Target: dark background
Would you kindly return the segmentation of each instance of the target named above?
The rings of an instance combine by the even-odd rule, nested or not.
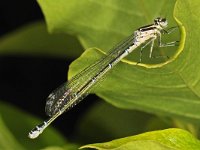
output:
[[[43,119],[46,119],[47,117],[44,110],[45,104],[45,100],[52,90],[53,90],[62,83],[66,81],[67,77],[68,66],[72,60],[53,58],[38,57],[24,56],[5,55],[0,57],[0,99],[18,107],[26,112],[27,112]],[[18,28],[29,23],[39,20],[43,20],[44,18],[39,6],[35,0],[9,0],[5,1],[1,1],[0,8],[0,36],[13,31]],[[93,102],[97,98],[93,96],[89,96],[75,108],[64,114],[56,120],[52,125],[62,132],[69,139],[73,139],[75,128],[79,119]]]

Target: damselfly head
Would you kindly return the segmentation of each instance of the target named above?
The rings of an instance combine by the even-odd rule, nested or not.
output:
[[[163,28],[166,28],[168,26],[168,22],[167,22],[166,18],[161,18],[159,17],[155,19],[154,20],[155,25],[159,25]]]

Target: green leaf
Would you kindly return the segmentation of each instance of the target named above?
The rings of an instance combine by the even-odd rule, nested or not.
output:
[[[158,130],[168,128],[173,126],[167,125],[165,121],[160,118],[154,116],[146,113],[137,111],[129,110],[124,110],[114,107],[111,105],[107,103],[101,101],[93,106],[92,108],[88,110],[86,114],[83,116],[81,120],[79,120],[78,126],[75,134],[77,139],[83,143],[93,143],[98,141],[102,141],[119,138],[120,137],[125,137],[131,135],[149,131],[152,130]]]
[[[15,31],[5,35],[4,36],[0,38],[0,54],[3,55],[30,55],[35,56],[33,55],[42,56],[64,57],[73,58],[79,56],[82,51],[82,48],[78,41],[75,37],[69,35],[63,34],[56,34],[52,35],[47,32],[46,25],[42,22],[34,22],[36,23],[32,23],[20,28]]]
[[[94,148],[100,150],[127,150],[143,150],[192,150],[196,150],[200,149],[200,141],[194,138],[189,132],[179,129],[168,129],[164,130],[149,132],[137,135],[119,139],[104,143],[99,143],[86,145],[81,148]]]
[[[99,96],[115,106],[127,109],[137,109],[152,113],[173,117],[177,117],[188,120],[196,121],[200,121],[200,98],[199,100],[200,90],[199,78],[200,72],[198,67],[200,59],[199,46],[199,40],[198,35],[200,28],[197,28],[200,22],[197,16],[200,15],[198,10],[200,3],[196,0],[192,1],[182,0],[164,0],[158,1],[154,0],[134,1],[130,0],[124,1],[115,0],[109,1],[104,0],[100,1],[89,0],[81,1],[76,0],[72,1],[66,0],[51,1],[43,0],[38,1],[45,15],[49,30],[52,32],[62,32],[76,34],[81,41],[85,48],[93,46],[103,49],[107,49],[111,47],[118,41],[139,27],[150,23],[152,19],[167,11],[179,20],[179,25],[182,23],[180,27],[181,33],[181,40],[179,48],[166,48],[165,51],[174,51],[178,49],[176,53],[171,55],[179,55],[172,62],[159,68],[151,69],[138,66],[129,65],[125,63],[120,62],[99,86],[95,89],[95,93]],[[70,65],[70,69],[69,76],[71,77],[90,64],[92,64],[103,56],[102,50],[92,49],[88,49],[83,55]],[[173,34],[168,36],[170,41],[178,40]],[[169,24],[173,27],[173,18],[169,17]],[[131,61],[133,55],[127,58]],[[186,30],[186,34],[184,32],[184,26]],[[185,35],[187,36],[185,41]]]
[[[9,130],[4,123],[1,117],[0,118],[0,149],[5,150],[9,150],[13,149],[18,150],[24,150],[24,148],[18,143],[14,137],[10,132]]]
[[[158,143],[151,141],[132,141],[134,142],[129,142],[125,144],[122,146],[115,148],[115,150],[134,150],[132,149],[137,150],[173,150],[175,149],[168,148]],[[100,149],[101,150],[101,148],[95,147],[94,148],[96,149]],[[92,146],[91,148],[93,148]],[[105,150],[104,148],[103,150]]]
[[[8,139],[7,137],[11,138],[10,137],[12,133],[12,138],[17,141],[24,147],[27,149],[31,150],[33,149],[34,150],[43,148],[47,146],[54,146],[52,145],[60,146],[67,145],[65,138],[57,132],[57,131],[50,127],[45,131],[45,134],[42,134],[39,138],[34,140],[34,141],[28,138],[28,132],[36,125],[42,121],[37,119],[36,118],[29,115],[10,105],[0,102],[0,113],[1,117],[3,120],[5,125],[4,126],[2,122],[0,122],[0,130],[1,142],[5,142],[5,141],[9,142],[10,146],[14,146],[13,142],[9,140]],[[17,149],[17,145],[16,148],[10,148],[9,150],[13,149]],[[7,131],[9,128],[10,133]]]
[[[172,11],[175,1],[173,0],[163,0],[159,1],[153,0],[146,0],[142,1],[138,0],[128,0],[124,1],[116,0],[103,0],[99,1],[91,0],[86,0],[82,1],[76,0],[71,1],[69,0],[59,0],[55,1],[43,0],[38,0],[43,12],[50,32],[69,33],[77,36],[80,40],[82,44],[85,48],[96,47],[107,51],[115,44],[125,37],[129,35],[136,29],[142,25],[148,24],[152,22],[154,18],[158,17],[161,14],[170,16],[168,19],[172,27],[174,22],[171,16],[172,15]]]
[[[60,147],[56,146],[47,147],[41,150],[76,150],[80,147],[79,146],[72,144],[68,144],[68,145]]]
[[[61,147],[53,146],[52,147],[48,147],[42,150],[65,150]]]

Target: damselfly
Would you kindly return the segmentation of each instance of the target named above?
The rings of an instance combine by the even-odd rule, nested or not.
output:
[[[125,57],[134,50],[143,44],[145,44],[141,48],[140,53],[140,57],[139,64],[141,61],[143,48],[150,44],[150,50],[149,57],[152,57],[153,48],[155,40],[158,39],[158,46],[161,47],[175,46],[177,41],[175,41],[168,43],[162,43],[161,36],[163,34],[169,34],[175,28],[170,28],[169,30],[165,30],[168,25],[166,18],[159,18],[154,19],[154,23],[146,26],[141,27],[138,29],[130,36],[111,50],[107,55],[95,63],[89,66],[82,71],[76,75],[70,80],[62,85],[54,91],[48,96],[45,109],[47,114],[50,118],[37,126],[29,132],[29,137],[33,139],[39,136],[44,130],[48,126],[59,116],[64,112],[68,110],[81,101],[85,97],[88,95],[93,86],[97,84],[104,75],[116,65],[119,61]]]

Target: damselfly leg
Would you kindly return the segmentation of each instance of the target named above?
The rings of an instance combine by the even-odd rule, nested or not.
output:
[[[162,55],[154,56],[152,55],[153,53],[154,44],[156,39],[158,39],[158,47],[166,47],[177,46],[179,45],[179,41],[174,41],[166,43],[163,43],[162,40],[162,35],[161,33],[162,32],[157,32],[155,35],[155,37],[153,37],[144,45],[140,48],[140,55],[139,62],[137,62],[137,64],[142,62],[142,57],[143,49],[149,45],[150,45],[149,59],[150,58],[156,58],[165,57],[169,59],[169,56]],[[172,27],[167,30],[163,30],[163,32],[162,33],[165,34],[170,34],[176,30],[177,28],[178,30],[178,26],[174,26],[176,27]]]

